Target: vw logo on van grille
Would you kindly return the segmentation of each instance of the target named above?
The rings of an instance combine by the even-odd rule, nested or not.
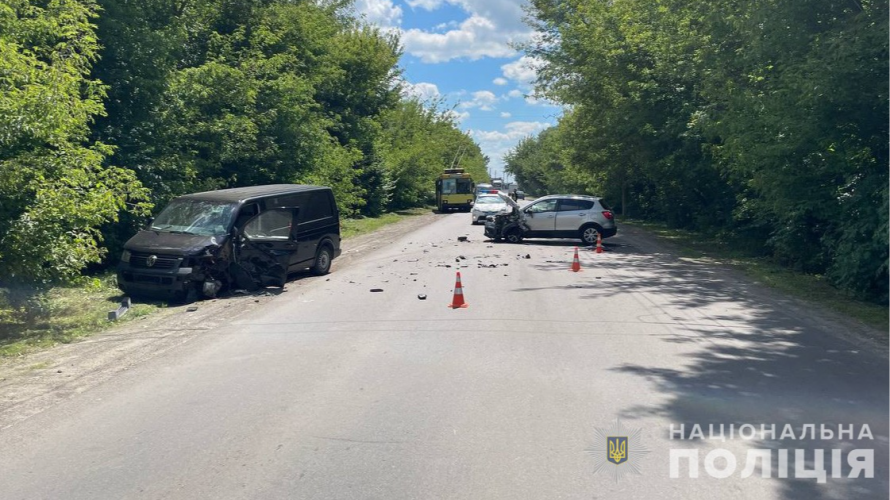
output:
[[[158,259],[157,255],[151,255],[146,258],[146,266],[149,267],[153,267],[157,261]]]

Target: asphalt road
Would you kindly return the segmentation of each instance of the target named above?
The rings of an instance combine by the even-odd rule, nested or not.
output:
[[[888,498],[888,364],[885,349],[860,340],[846,326],[713,265],[676,258],[644,234],[623,229],[602,255],[581,249],[582,273],[568,272],[576,241],[528,242],[520,246],[485,242],[481,226],[470,227],[468,214],[453,214],[365,256],[323,278],[309,278],[294,292],[283,294],[174,351],[143,363],[0,432],[0,499],[249,498],[339,499],[790,498],[807,499]],[[874,478],[831,478],[831,449],[843,449],[843,460],[852,448],[874,450]],[[776,424],[775,439],[697,439],[690,431],[695,424],[732,426]],[[623,430],[606,435],[632,436],[626,463],[605,465],[605,440],[597,430],[612,427],[619,418]],[[825,450],[826,483],[795,476],[795,449],[806,449],[804,469],[813,468],[814,450]],[[689,478],[684,460],[678,478],[670,478],[670,449],[694,449],[700,455],[699,478]],[[725,479],[710,477],[704,457],[722,447],[738,459],[737,468]],[[762,477],[761,461],[751,477],[742,477],[748,450],[769,449],[774,462],[770,479]],[[874,439],[818,439],[820,423],[833,430],[853,424],[856,438],[866,423]],[[469,308],[448,309],[458,269]],[[816,425],[816,439],[778,439],[786,423],[801,435],[805,424]],[[790,449],[790,478],[777,478],[779,449]],[[721,458],[708,467],[722,471],[730,465]],[[683,423],[685,440],[670,433]],[[616,476],[634,466],[641,473]]]

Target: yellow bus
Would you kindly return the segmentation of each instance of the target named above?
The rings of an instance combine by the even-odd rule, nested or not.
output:
[[[436,202],[438,210],[442,212],[453,210],[469,211],[472,207],[473,202],[475,195],[475,185],[471,176],[462,169],[447,169],[439,177],[436,181]]]

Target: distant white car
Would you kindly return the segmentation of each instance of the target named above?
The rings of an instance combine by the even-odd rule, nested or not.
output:
[[[499,192],[498,194],[484,194],[477,197],[471,211],[472,219],[472,224],[476,224],[480,222],[484,223],[488,216],[510,213],[512,208]]]

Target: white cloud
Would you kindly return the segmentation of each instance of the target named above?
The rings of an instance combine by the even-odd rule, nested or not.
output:
[[[460,112],[455,110],[450,110],[444,113],[444,114],[449,117],[453,119],[456,123],[460,123],[471,116],[469,112],[467,111]]]
[[[402,9],[398,6],[394,4],[392,0],[355,0],[353,7],[356,13],[360,16],[365,18],[368,22],[379,25],[386,28],[396,27],[400,25],[402,16]]]
[[[526,2],[514,0],[444,0],[451,4],[457,5],[474,15],[477,15],[491,19],[496,20],[499,28],[514,32],[524,32],[530,35],[533,30],[523,22],[523,6]]]
[[[441,23],[433,27],[433,31],[439,32],[440,31],[444,31],[450,29],[454,29],[459,28],[460,24],[458,21],[451,21],[447,22]]]
[[[517,121],[506,124],[502,130],[471,130],[470,134],[479,144],[483,152],[491,158],[490,168],[494,170],[503,171],[503,157],[508,152],[522,139],[530,135],[542,131],[552,125],[546,122],[527,122]]]
[[[525,96],[525,102],[530,105],[535,106],[560,108],[563,107],[547,99],[535,97],[531,95]]]
[[[503,118],[509,118],[513,115],[511,113],[507,112],[501,112],[500,115]]]
[[[492,111],[494,106],[498,101],[498,97],[493,92],[485,90],[485,91],[472,92],[472,100],[461,102],[460,107],[465,109],[478,108],[483,111]]]
[[[517,89],[512,89],[514,90],[509,91],[507,95],[508,97],[513,98],[519,98],[524,96],[523,92]]]
[[[435,84],[424,82],[413,84],[409,82],[403,82],[403,95],[410,97],[415,97],[422,101],[431,101],[439,98],[441,94],[438,88]]]
[[[394,0],[355,0],[353,8],[357,16],[382,27],[399,31],[405,52],[418,58],[427,63],[438,63],[460,58],[475,60],[486,57],[511,57],[517,53],[509,44],[525,42],[535,36],[533,30],[523,22],[523,3],[515,0],[405,0],[405,4],[412,9],[434,10],[445,4],[457,6],[469,15],[464,19],[444,22],[428,30],[416,29],[400,30],[403,12]]]
[[[410,7],[415,8],[419,7],[429,11],[435,10],[443,4],[443,0],[406,0],[406,2]]]
[[[515,54],[515,50],[510,47],[509,43],[513,37],[500,31],[497,26],[489,19],[478,16],[472,16],[460,24],[460,29],[451,30],[444,33],[434,33],[417,29],[410,29],[403,32],[401,39],[406,52],[419,58],[425,63],[440,63],[459,58],[466,58],[472,60],[477,60],[484,57],[508,57]]]
[[[509,81],[504,78],[498,77],[499,78],[495,78],[493,81],[494,84],[500,86],[506,85],[508,82]]]
[[[523,137],[547,128],[551,126],[550,123],[544,122],[526,122],[518,121],[516,122],[511,122],[505,125],[509,135],[512,137]]]
[[[523,14],[522,3],[514,0],[406,0],[409,7],[433,10],[446,3],[460,7],[469,15],[458,24],[447,26],[439,25],[431,30],[411,29],[402,32],[401,40],[406,53],[419,58],[425,63],[438,63],[460,58],[475,60],[485,57],[513,57],[517,52],[509,46],[513,42],[525,42],[533,36],[533,30],[522,22]],[[446,26],[451,29],[443,33],[438,33]]]
[[[535,58],[527,56],[523,56],[515,61],[501,66],[504,76],[508,79],[515,82],[524,88],[530,88],[537,76],[537,69],[542,62]]]

